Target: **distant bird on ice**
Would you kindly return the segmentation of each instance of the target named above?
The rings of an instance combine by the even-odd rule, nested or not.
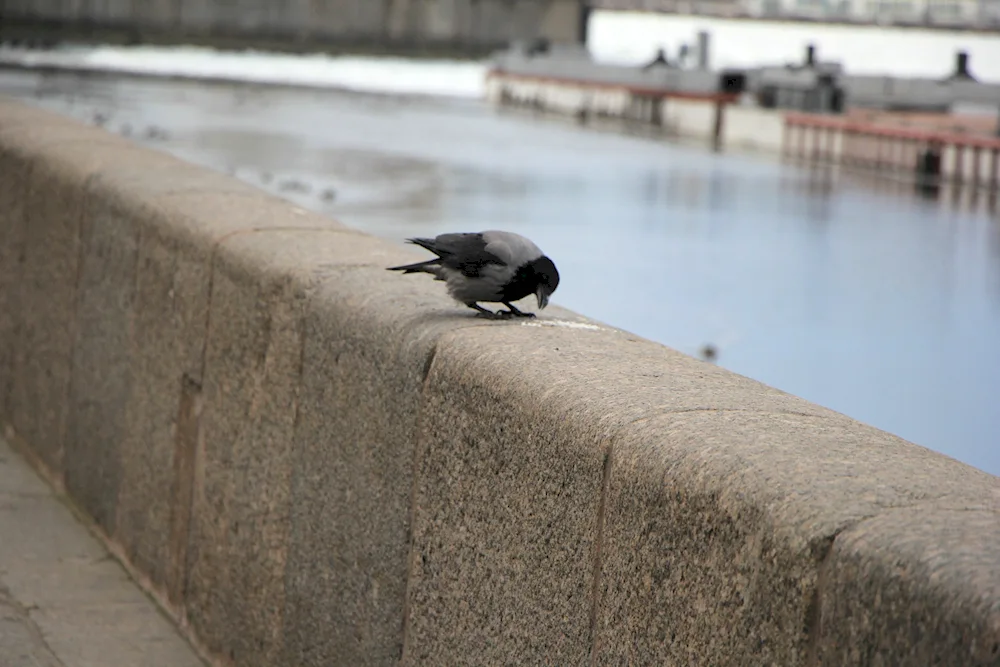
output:
[[[510,303],[534,294],[540,309],[544,309],[559,283],[559,274],[554,263],[532,241],[515,233],[500,231],[485,231],[480,233],[452,233],[440,235],[433,239],[413,238],[407,240],[434,253],[437,257],[423,262],[387,269],[407,273],[425,272],[446,283],[448,292],[454,299],[478,311],[480,315],[493,318],[534,317],[532,313],[522,312]],[[510,310],[493,312],[480,306],[478,302],[502,303]]]

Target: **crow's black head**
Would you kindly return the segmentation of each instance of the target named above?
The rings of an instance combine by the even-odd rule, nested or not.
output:
[[[548,302],[549,298],[558,286],[560,279],[558,271],[552,260],[548,256],[543,256],[531,262],[530,266],[533,272],[535,280],[535,292],[539,308],[544,309]]]

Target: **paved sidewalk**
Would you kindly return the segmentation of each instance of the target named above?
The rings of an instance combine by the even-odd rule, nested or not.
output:
[[[19,455],[0,438],[0,667],[205,667],[202,661],[157,607]]]

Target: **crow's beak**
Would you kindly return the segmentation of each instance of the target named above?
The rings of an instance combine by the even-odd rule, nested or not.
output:
[[[536,292],[536,296],[538,304],[539,309],[543,309],[547,306],[549,298],[548,294],[543,287],[539,287]]]

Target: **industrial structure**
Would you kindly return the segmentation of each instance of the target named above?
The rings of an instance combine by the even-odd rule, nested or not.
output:
[[[814,47],[808,46],[804,61],[798,65],[771,66],[748,70],[749,89],[765,108],[786,108],[804,111],[841,113],[848,107],[912,112],[948,113],[964,109],[988,110],[987,113],[1000,113],[1000,85],[978,82],[970,71],[968,53],[957,52],[953,74],[943,78],[910,78],[851,74],[844,71],[840,63],[818,61]]]
[[[698,34],[694,66],[680,68],[661,53],[643,68],[593,62],[586,50],[575,46],[522,45],[494,56],[486,93],[495,104],[528,107],[575,117],[583,122],[599,119],[615,119],[663,129],[668,135],[708,140],[714,148],[739,147],[777,152],[806,159],[899,172],[909,171],[922,181],[940,178],[1000,191],[1000,85],[979,83],[970,72],[967,53],[958,52],[953,73],[941,79],[849,75],[838,62],[822,62],[810,45],[801,64],[715,71],[708,66],[709,35]],[[992,132],[966,132],[944,127],[941,121],[970,110],[992,122]],[[895,125],[860,117],[857,112],[909,114],[910,118],[897,119]],[[936,122],[913,123],[913,116],[936,117]]]
[[[495,54],[492,63],[493,73],[516,78],[550,79],[598,87],[625,86],[663,97],[688,97],[700,95],[744,95],[744,102],[757,104],[764,108],[790,109],[810,112],[841,113],[849,106],[883,110],[946,113],[970,106],[1000,112],[1000,84],[979,83],[970,71],[968,53],[957,52],[953,74],[943,78],[909,78],[849,74],[840,63],[820,61],[813,45],[808,46],[801,63],[751,68],[732,68],[716,71],[708,66],[709,35],[704,31],[698,35],[691,67],[672,63],[661,53],[643,68],[595,62],[583,46],[538,42],[514,45],[511,49]]]

